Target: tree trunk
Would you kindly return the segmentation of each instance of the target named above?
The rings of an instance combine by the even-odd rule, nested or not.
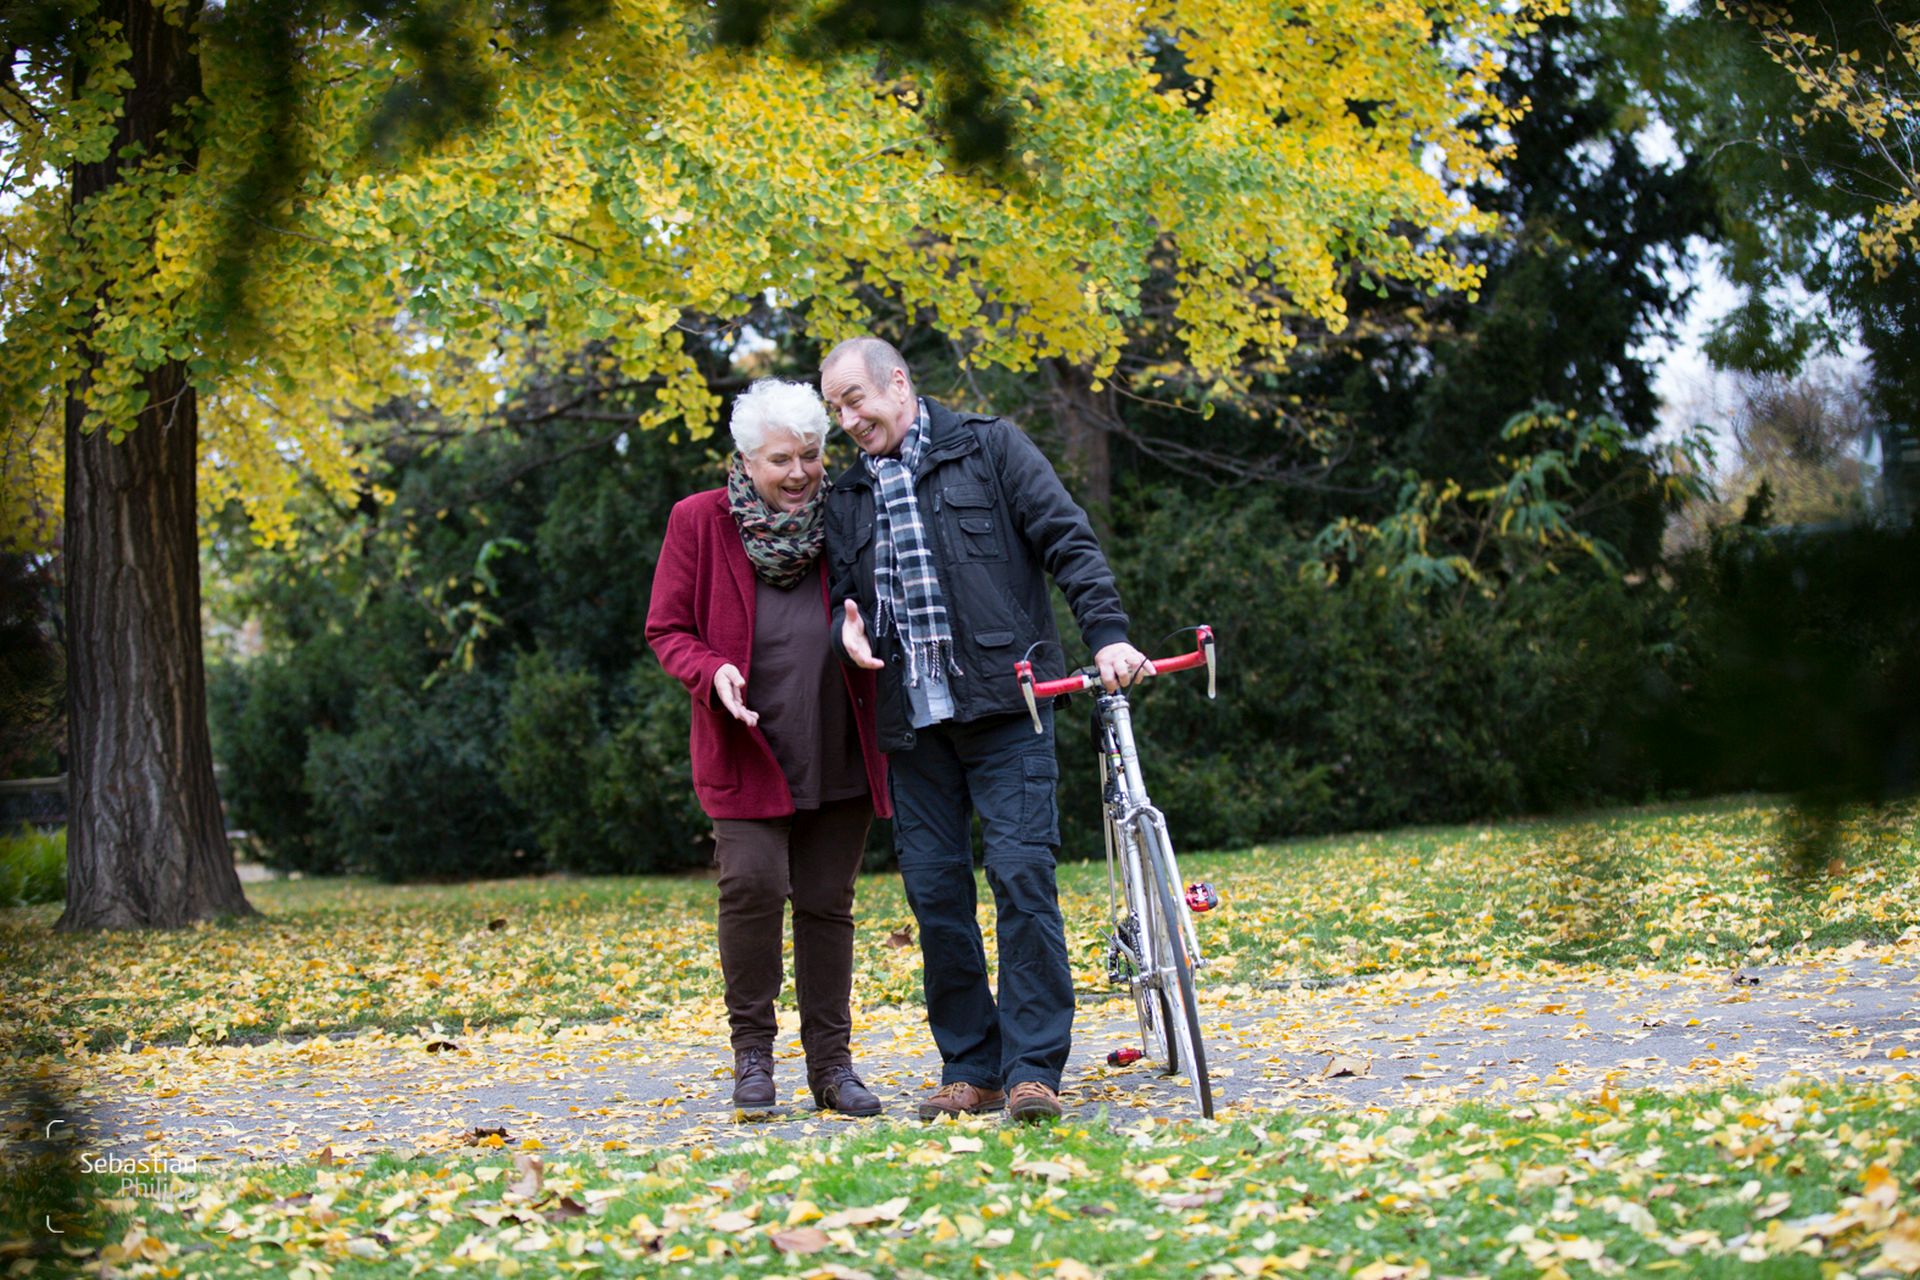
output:
[[[1050,409],[1064,436],[1066,477],[1102,534],[1108,531],[1108,515],[1112,494],[1109,424],[1115,421],[1117,410],[1111,385],[1093,392],[1091,375],[1084,369],[1057,358],[1045,361]]]
[[[64,567],[68,654],[69,809],[67,906],[57,928],[173,927],[222,915],[251,913],[226,844],[207,727],[200,622],[196,496],[197,402],[183,364],[168,361],[144,376],[147,405],[119,444],[106,429],[82,432],[85,396],[97,358],[84,335],[80,340],[84,371],[66,390]],[[118,138],[110,157],[72,172],[72,209],[122,181],[123,147],[189,164],[197,158],[190,138],[182,139],[176,109],[201,89],[192,27],[198,4],[170,24],[151,0],[104,0],[94,20],[119,22],[133,53]]]

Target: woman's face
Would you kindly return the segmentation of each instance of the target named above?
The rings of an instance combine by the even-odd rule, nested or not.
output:
[[[744,459],[747,473],[761,499],[773,510],[789,513],[798,511],[812,499],[820,487],[823,475],[823,464],[820,444],[803,441],[792,433],[773,429],[768,431],[762,445]]]

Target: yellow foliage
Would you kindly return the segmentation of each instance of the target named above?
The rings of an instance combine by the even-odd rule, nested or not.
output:
[[[1920,165],[1912,145],[1916,111],[1920,111],[1920,21],[1895,19],[1892,5],[1871,5],[1888,46],[1885,59],[1866,63],[1860,50],[1843,48],[1824,32],[1818,35],[1795,29],[1791,11],[1777,5],[1746,0],[1719,0],[1720,12],[1745,23],[1758,35],[1769,57],[1793,75],[1798,89],[1810,99],[1809,115],[1850,130],[1866,154],[1885,167],[1887,198],[1877,203],[1868,224],[1859,232],[1860,247],[1878,277],[1891,273],[1903,255],[1920,252]],[[1795,114],[1793,124],[1804,131],[1808,119]]]
[[[285,505],[302,473],[340,497],[359,484],[352,422],[396,396],[428,401],[456,421],[493,413],[529,365],[592,347],[655,396],[635,425],[707,431],[717,410],[686,345],[765,298],[797,306],[824,343],[868,327],[867,289],[954,337],[971,362],[1018,370],[1055,356],[1109,377],[1151,276],[1172,272],[1178,336],[1192,369],[1230,394],[1235,368],[1283,360],[1299,320],[1341,328],[1343,277],[1356,270],[1469,289],[1479,277],[1444,251],[1444,236],[1486,224],[1457,194],[1498,159],[1478,131],[1505,115],[1488,93],[1504,45],[1532,20],[1499,0],[1454,0],[1438,5],[1319,0],[1282,12],[1223,0],[1174,0],[1126,9],[1084,0],[1038,0],[992,39],[989,57],[1017,129],[1008,173],[956,170],[929,123],[929,88],[908,68],[883,79],[872,56],[800,61],[776,38],[750,53],[712,48],[703,8],[670,0],[623,0],[580,37],[516,48],[508,32],[487,43],[500,98],[491,124],[394,163],[375,165],[355,145],[405,59],[358,31],[308,33],[297,86],[307,169],[290,199],[248,220],[245,324],[222,312],[217,276],[230,201],[267,119],[258,88],[213,44],[202,45],[206,119],[195,166],[153,157],[67,220],[63,173],[104,151],[125,86],[125,47],[109,29],[87,44],[91,86],[80,100],[43,84],[44,131],[21,136],[20,180],[0,214],[7,273],[0,295],[0,385],[9,408],[0,431],[0,538],[45,544],[58,508],[59,402],[77,373],[75,332],[89,323],[98,364],[86,395],[89,426],[124,433],[138,412],[137,375],[167,360],[187,360],[202,409],[202,506],[244,501],[263,539],[289,537]],[[1163,81],[1155,51],[1177,42],[1196,84]]]

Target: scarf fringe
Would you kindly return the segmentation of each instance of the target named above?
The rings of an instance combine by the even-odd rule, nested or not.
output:
[[[945,673],[964,677],[964,671],[958,666],[953,641],[949,639],[936,639],[929,641],[915,641],[900,635],[908,653],[907,676],[909,686],[918,687],[923,673],[936,683],[944,682]],[[888,633],[901,634],[890,600],[878,602],[874,630],[875,637]]]

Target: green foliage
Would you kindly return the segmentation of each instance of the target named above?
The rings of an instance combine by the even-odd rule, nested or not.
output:
[[[267,550],[238,537],[216,537],[221,615],[262,625],[265,652],[212,665],[209,706],[233,821],[260,836],[274,864],[315,872],[366,871],[399,880],[549,868],[599,872],[683,869],[706,861],[705,823],[692,796],[687,755],[688,711],[685,689],[658,671],[641,639],[658,543],[672,502],[705,484],[706,448],[604,430],[610,408],[573,387],[561,401],[582,409],[590,426],[535,407],[539,426],[447,440],[430,424],[369,424],[392,434],[380,483],[392,497],[343,510],[311,505],[298,550]]]
[[[1398,586],[1419,594],[1449,589],[1462,600],[1470,590],[1490,600],[1539,573],[1558,573],[1577,559],[1590,560],[1605,573],[1625,568],[1620,550],[1583,528],[1595,511],[1622,500],[1655,498],[1663,508],[1700,496],[1703,444],[1693,436],[1677,446],[1628,454],[1625,430],[1609,416],[1586,417],[1541,403],[1508,419],[1499,432],[1492,483],[1463,493],[1457,482],[1432,482],[1410,468],[1399,475],[1395,509],[1375,523],[1342,516],[1314,538],[1314,550],[1330,580],[1355,564],[1368,563]]]
[[[1363,365],[1337,361],[1325,390],[1356,413],[1384,463],[1458,481],[1470,489],[1506,478],[1487,448],[1490,428],[1547,401],[1588,420],[1608,416],[1634,439],[1657,425],[1656,368],[1647,342],[1683,314],[1689,290],[1677,282],[1691,267],[1698,240],[1714,230],[1707,186],[1688,156],[1650,162],[1646,114],[1632,111],[1596,20],[1568,17],[1550,20],[1515,49],[1499,91],[1529,109],[1512,126],[1513,151],[1497,181],[1476,192],[1476,202],[1502,215],[1498,234],[1463,239],[1460,251],[1486,264],[1487,278],[1476,299],[1395,294],[1356,323]],[[1644,563],[1626,527],[1608,537],[1634,563]]]
[[[1295,535],[1270,497],[1232,495],[1210,499],[1138,494],[1125,500],[1131,519],[1107,543],[1119,580],[1128,587],[1134,639],[1159,654],[1186,643],[1158,636],[1202,620],[1214,625],[1223,652],[1219,701],[1207,703],[1190,675],[1143,688],[1135,724],[1148,753],[1148,784],[1182,841],[1190,847],[1235,846],[1274,836],[1563,808],[1645,791],[1654,781],[1614,722],[1616,709],[1629,703],[1667,630],[1665,596],[1599,572],[1544,575],[1490,600],[1473,594],[1456,603],[1403,590],[1384,564],[1372,564],[1332,586],[1319,574],[1313,543]],[[1064,727],[1061,733],[1068,857],[1100,851],[1084,735]]]
[[[351,733],[315,733],[309,743],[303,779],[312,804],[319,855],[334,865],[369,871],[387,880],[509,874],[535,865],[524,815],[501,795],[493,764],[504,692],[496,676],[461,673],[418,693],[386,684],[364,692]]]
[[[538,841],[559,862],[599,870],[597,827],[590,808],[581,803],[584,765],[603,739],[596,703],[597,682],[589,671],[559,671],[551,654],[539,651],[521,656],[508,697],[499,772],[504,791],[530,814]]]
[[[57,614],[58,583],[47,558],[0,553],[0,777],[30,777],[59,772],[58,747],[64,737],[64,653],[56,642],[50,619]]]
[[[258,839],[271,865],[312,874],[336,874],[355,864],[353,859],[341,860],[337,843],[316,839],[316,819],[306,777],[306,761],[311,737],[350,723],[358,680],[343,660],[352,656],[339,636],[320,638],[297,651],[268,653],[247,664],[215,663],[208,667],[209,718],[217,758],[226,765],[221,790],[231,821]]]
[[[537,864],[582,872],[670,870],[704,863],[706,826],[690,794],[685,690],[659,672],[639,642],[658,542],[672,501],[711,482],[703,450],[635,435],[623,451],[569,423],[390,457],[391,504],[314,518],[308,553],[247,550],[227,567],[241,588],[220,607],[256,609],[269,626],[267,653],[216,672],[212,705],[236,823],[259,833],[285,865],[421,877]],[[1592,460],[1624,457],[1611,423],[1540,410],[1511,422],[1493,464],[1511,480],[1389,515],[1385,537],[1351,524],[1337,554],[1302,533],[1285,492],[1194,497],[1163,487],[1129,492],[1106,546],[1145,647],[1175,627],[1211,621],[1227,655],[1221,702],[1207,705],[1183,679],[1142,691],[1140,721],[1155,793],[1187,846],[1242,845],[1273,836],[1543,810],[1643,794],[1660,786],[1609,726],[1672,637],[1665,594],[1615,578],[1580,523],[1594,493],[1660,479],[1638,461],[1613,482]],[[1079,708],[1061,718],[1066,857],[1091,856],[1100,849]],[[1449,589],[1404,568],[1419,545],[1467,566]],[[398,847],[417,816],[414,851]]]
[[[1755,785],[1796,793],[1807,811],[1810,851],[1830,841],[1831,822],[1844,805],[1884,802],[1920,790],[1920,528],[1894,531],[1869,526],[1821,530],[1775,529],[1739,525],[1717,531],[1709,546],[1676,565],[1680,583],[1693,599],[1682,655],[1654,700],[1647,724],[1649,744],[1666,774],[1696,787]]]
[[[693,796],[687,746],[691,711],[685,689],[650,662],[637,663],[625,683],[611,729],[604,723],[601,683],[587,669],[560,670],[551,654],[541,649],[518,660],[504,719],[505,737],[497,763],[504,791],[532,816],[539,845],[554,867],[585,873],[666,871],[704,862],[707,824]]]
[[[66,889],[66,833],[64,829],[51,832],[23,828],[12,835],[0,835],[0,906],[23,906],[64,901]]]
[[[1693,4],[1598,6],[1587,20],[1639,112],[1655,114],[1673,129],[1673,143],[1707,183],[1714,206],[1718,269],[1743,293],[1739,303],[1718,322],[1707,349],[1716,362],[1754,371],[1792,373],[1814,352],[1839,352],[1855,341],[1867,349],[1876,408],[1893,421],[1913,422],[1920,395],[1910,356],[1920,338],[1920,256],[1913,252],[1915,116],[1911,109],[1920,36],[1911,7],[1872,0],[1831,0],[1817,7],[1697,0]]]
[[[632,709],[619,723],[597,755],[589,796],[594,812],[601,817],[614,848],[624,852],[624,866],[650,870],[679,870],[708,865],[710,826],[693,795],[688,747],[691,707],[685,688],[649,660],[636,663],[631,676]]]

